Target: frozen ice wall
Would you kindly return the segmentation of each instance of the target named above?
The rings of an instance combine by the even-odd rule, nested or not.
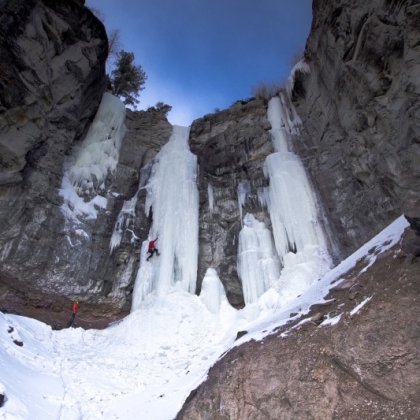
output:
[[[277,251],[282,261],[289,252],[302,252],[306,246],[318,246],[325,247],[325,241],[323,232],[318,222],[316,201],[306,174],[305,170],[299,157],[293,153],[286,150],[288,134],[295,128],[290,118],[286,116],[285,101],[277,97],[270,101],[269,106],[268,117],[273,127],[272,135],[274,144],[281,144],[279,151],[267,157],[264,167],[264,173],[270,179],[269,194],[269,209]]]
[[[260,296],[276,283],[280,274],[280,266],[278,257],[275,250],[272,235],[263,222],[259,222],[252,214],[246,214],[243,221],[244,226],[239,235],[238,260],[238,273],[242,282],[245,304],[255,303]]]
[[[271,235],[265,225],[248,214],[244,219],[244,225],[239,237],[238,262],[238,270],[243,286],[245,302],[249,304],[255,302],[270,290],[269,297],[270,304],[277,299],[276,305],[280,306],[295,298],[308,288],[328,270],[331,262],[326,249],[326,242],[322,228],[318,221],[317,204],[315,197],[300,158],[289,150],[291,134],[298,134],[298,127],[300,120],[287,97],[283,95],[270,100],[267,116],[272,126],[271,132],[275,152],[267,157],[264,166],[264,175],[270,179],[270,185],[257,191],[260,204],[268,208],[272,225],[275,249],[272,248]],[[277,293],[277,298],[273,298]]]
[[[272,135],[276,152],[267,157],[264,167],[264,173],[270,179],[268,205],[276,248],[283,267],[279,281],[276,289],[284,299],[288,300],[295,297],[309,287],[329,269],[331,262],[326,249],[326,242],[323,230],[318,220],[318,208],[316,200],[302,163],[299,157],[286,149],[290,134],[297,133],[300,120],[286,96],[270,99],[268,116],[273,128]]]
[[[190,152],[188,145],[189,127],[174,126],[169,142],[165,145],[156,157],[150,180],[146,187],[148,192],[146,200],[146,211],[152,210],[153,216],[153,222],[150,232],[150,239],[158,238],[156,246],[161,255],[146,261],[147,243],[143,244],[140,265],[134,289],[132,310],[136,310],[148,294],[153,293],[158,296],[162,296],[170,292],[174,287],[195,294],[198,252],[198,191],[196,183],[197,173],[197,157]]]
[[[67,216],[77,216],[82,215],[90,220],[97,217],[97,208],[106,208],[107,201],[104,196],[105,180],[108,174],[115,171],[118,161],[121,142],[125,129],[124,123],[125,117],[125,106],[118,98],[105,92],[96,115],[81,146],[77,149],[65,168],[60,195],[64,198],[63,211]]]

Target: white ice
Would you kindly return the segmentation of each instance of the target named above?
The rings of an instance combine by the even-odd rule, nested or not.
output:
[[[252,214],[246,214],[243,221],[244,226],[239,235],[238,256],[238,273],[242,283],[245,303],[250,304],[256,302],[260,296],[276,283],[280,274],[280,263],[274,247],[274,243],[272,235],[263,222],[259,222]]]
[[[61,188],[59,192],[65,201],[61,209],[67,217],[82,216],[88,219],[96,219],[98,208],[106,208],[107,202],[105,196],[104,185],[107,175],[115,171],[118,161],[121,142],[125,129],[124,123],[125,117],[125,108],[123,103],[116,97],[108,93],[104,93],[99,108],[84,140],[79,148],[75,149],[74,154],[65,165]]]
[[[291,110],[291,104],[287,105],[287,99],[283,96],[270,99],[268,111],[268,118],[271,123],[273,142],[277,151],[267,157],[264,166],[264,174],[269,178],[270,184],[268,188],[268,206],[273,230],[273,234],[277,253],[283,266],[280,277],[274,286],[282,305],[300,294],[327,271],[331,263],[327,250],[325,236],[318,219],[318,206],[312,189],[301,161],[299,157],[288,150],[289,144],[288,135],[298,132],[295,125],[300,123]]]
[[[238,263],[238,273],[242,283],[246,305],[253,304],[254,308],[247,311],[264,311],[268,308],[279,308],[291,301],[307,289],[328,270],[331,264],[323,231],[318,221],[318,205],[300,158],[289,150],[290,134],[298,135],[298,128],[300,121],[293,107],[284,94],[270,100],[267,115],[272,127],[271,131],[275,152],[267,157],[264,166],[264,174],[270,181],[269,186],[257,189],[258,198],[262,207],[267,205],[270,216],[275,246],[273,251],[271,235],[264,224],[264,229],[255,229],[258,224],[251,215],[247,215],[247,221],[241,231],[239,238]],[[250,189],[250,183],[241,183],[238,187],[238,201],[242,215],[242,206]],[[258,232],[265,232],[264,236],[258,236]]]
[[[133,303],[132,310],[138,309],[147,294],[153,293],[159,296],[165,296],[173,288],[195,293],[198,252],[198,191],[196,183],[197,173],[197,157],[190,152],[188,144],[189,127],[174,126],[169,142],[165,145],[156,157],[150,180],[146,187],[148,192],[146,200],[146,212],[153,211],[153,223],[150,231],[149,240],[159,237],[156,246],[161,255],[152,257],[150,261],[146,261],[147,244],[143,243],[140,265],[133,294]]]
[[[209,208],[210,214],[212,214],[214,209],[214,189],[212,184],[208,183],[208,196]]]
[[[227,299],[224,288],[220,280],[216,270],[212,268],[208,268],[204,277],[202,284],[200,296],[201,300],[209,311],[214,314],[218,314],[220,312],[220,308],[223,303],[227,303]]]

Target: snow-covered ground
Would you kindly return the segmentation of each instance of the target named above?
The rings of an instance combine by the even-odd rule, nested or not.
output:
[[[196,296],[183,290],[175,290],[161,297],[151,294],[146,296],[140,307],[119,323],[104,330],[85,330],[77,327],[54,332],[48,325],[28,318],[0,313],[0,392],[6,396],[0,411],[0,418],[7,420],[73,420],[118,419],[173,420],[189,393],[204,380],[209,369],[226,350],[251,339],[260,340],[290,319],[290,313],[299,313],[295,317],[304,316],[313,304],[322,302],[332,284],[336,285],[341,275],[353,267],[360,258],[364,257],[373,263],[377,255],[367,253],[373,246],[384,251],[395,244],[408,224],[403,216],[355,253],[312,285],[307,291],[278,310],[270,307],[271,288],[254,303],[239,311],[232,309],[221,293],[219,308],[209,307],[204,296]],[[216,272],[209,272],[206,290],[210,291],[216,282]],[[339,322],[339,316],[324,323],[324,328]],[[364,305],[370,304],[368,299],[353,309],[353,314]],[[249,331],[235,342],[237,331]]]

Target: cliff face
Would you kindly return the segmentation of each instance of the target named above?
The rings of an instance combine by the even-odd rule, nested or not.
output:
[[[121,247],[110,257],[109,241],[120,209],[125,199],[131,198],[136,192],[140,166],[150,161],[170,136],[171,126],[162,114],[127,111],[127,132],[121,147],[119,164],[114,177],[110,177],[106,180],[108,208],[99,212],[97,219],[84,222],[77,226],[66,221],[61,210],[62,199],[59,195],[65,160],[83,139],[96,112],[106,87],[105,67],[108,45],[105,29],[100,21],[79,1],[51,1],[47,0],[13,1],[2,0],[0,4],[2,11],[0,18],[0,48],[2,59],[0,71],[0,305],[2,310],[34,316],[54,325],[61,325],[67,315],[69,300],[83,292],[82,300],[88,303],[89,313],[84,313],[84,326],[105,326],[116,312],[128,312],[130,293],[137,262],[136,247],[130,244],[131,256],[126,255],[128,239],[123,237]],[[139,220],[135,227],[139,236],[148,220],[144,217]]]
[[[209,267],[216,269],[225,288],[229,301],[233,306],[240,307],[244,305],[242,286],[238,277],[237,264],[238,237],[241,229],[241,214],[251,213],[271,227],[270,219],[266,210],[259,202],[256,189],[267,185],[263,172],[264,159],[273,152],[269,130],[271,126],[266,117],[266,107],[259,99],[250,101],[238,101],[228,109],[216,114],[208,115],[193,122],[190,133],[190,150],[198,156],[199,172],[198,178],[200,207],[199,212],[199,238],[198,293],[201,287],[200,283]],[[238,188],[241,184],[249,186],[249,192],[241,213],[239,206]]]
[[[302,120],[302,135],[294,145],[296,151],[303,159],[321,198],[342,254],[346,256],[412,206],[420,192],[420,105],[418,99],[420,92],[420,79],[418,69],[420,62],[420,6],[418,1],[377,0],[365,3],[356,0],[326,2],[315,0],[313,4],[313,21],[305,52],[305,58],[310,68],[310,74],[297,73],[292,94],[298,113]]]
[[[32,304],[37,305],[49,300],[39,288],[39,281],[43,281],[54,268],[55,250],[63,237],[61,233],[64,221],[59,208],[61,202],[57,193],[61,183],[64,158],[71,148],[72,143],[81,139],[96,111],[105,88],[104,62],[107,54],[107,41],[104,26],[78,1],[7,1],[1,1],[2,13],[0,19],[2,64],[0,68],[0,157],[0,186],[1,296],[3,309],[13,308],[15,300],[24,300],[17,306],[24,306],[29,294],[33,293]]]

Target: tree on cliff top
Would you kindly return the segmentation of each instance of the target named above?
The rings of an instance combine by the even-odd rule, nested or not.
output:
[[[139,95],[139,92],[144,89],[144,86],[147,76],[140,65],[134,65],[134,54],[130,52],[126,52],[122,49],[117,55],[117,60],[115,64],[115,68],[111,73],[110,78],[109,76],[110,87],[114,95],[124,99],[123,102],[127,105],[135,105],[140,101],[136,99]]]

